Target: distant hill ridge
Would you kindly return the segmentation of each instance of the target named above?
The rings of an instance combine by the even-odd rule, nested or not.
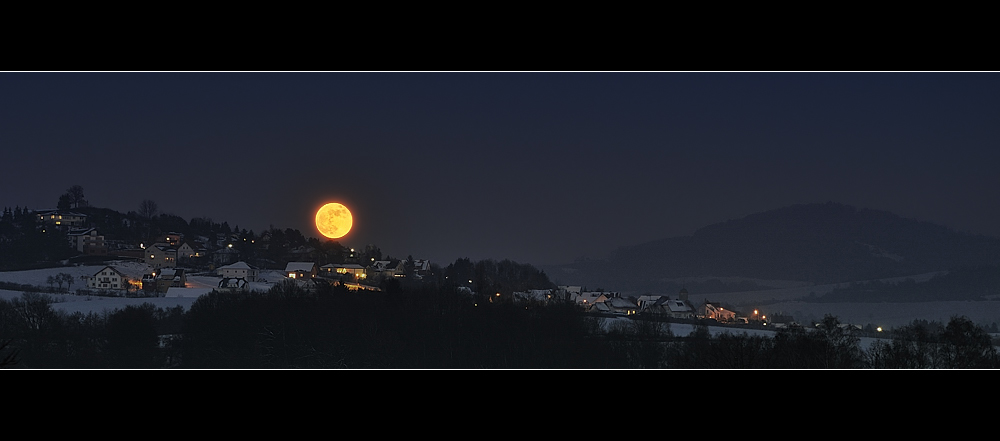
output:
[[[1000,238],[957,232],[945,226],[903,218],[885,211],[865,209],[829,202],[818,204],[800,204],[754,214],[701,228],[690,236],[668,238],[619,248],[606,260],[581,261],[548,270],[557,281],[562,274],[588,278],[575,283],[599,284],[624,289],[651,289],[664,279],[706,276],[805,281],[817,283],[831,283],[903,276],[962,267],[1000,264]]]

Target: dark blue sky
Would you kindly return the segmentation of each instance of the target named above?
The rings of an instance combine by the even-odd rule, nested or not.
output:
[[[155,200],[163,211],[185,217],[207,217],[259,232],[270,225],[295,228],[318,238],[311,221],[316,207],[331,199],[352,207],[356,229],[340,242],[356,248],[372,242],[394,256],[431,259],[444,265],[458,257],[511,259],[538,264],[563,263],[582,256],[601,257],[618,246],[686,234],[708,224],[797,203],[832,201],[882,210],[967,231],[1000,237],[1000,107],[1000,73],[0,73],[0,205],[50,209],[69,185],[81,184],[92,204],[124,211],[136,210],[142,198]]]

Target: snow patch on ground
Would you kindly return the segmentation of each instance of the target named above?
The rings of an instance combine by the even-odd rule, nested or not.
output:
[[[144,263],[129,261],[115,261],[105,265],[71,266],[19,271],[0,271],[0,281],[48,287],[47,278],[62,273],[70,274],[75,279],[71,289],[86,288],[86,279],[94,275],[106,266],[115,267],[127,277],[140,280],[143,275],[151,272],[152,268]]]
[[[172,308],[181,305],[186,311],[197,298],[218,286],[219,277],[207,276],[188,276],[188,288],[170,287],[163,297],[142,297],[136,298],[75,295],[76,289],[86,288],[87,283],[85,278],[92,276],[106,266],[102,265],[72,266],[33,270],[0,272],[0,281],[37,286],[47,288],[47,278],[62,273],[71,274],[75,280],[70,289],[73,293],[38,293],[50,297],[54,300],[53,309],[69,313],[80,312],[85,314],[91,312],[99,313],[121,309],[128,305],[138,305],[149,303],[161,308]],[[138,279],[152,271],[151,267],[144,263],[124,261],[117,261],[110,264],[128,277]],[[7,300],[21,297],[23,291],[0,290],[0,298]],[[254,289],[269,289],[271,285],[262,283],[250,287]]]
[[[92,313],[112,312],[130,305],[138,306],[144,303],[150,303],[159,308],[169,309],[181,305],[186,311],[197,298],[197,296],[187,297],[160,297],[136,298],[89,296],[83,295],[38,293],[41,295],[48,296],[56,302],[52,304],[53,310],[71,313],[79,312],[84,314]],[[23,291],[0,290],[0,299],[9,300],[22,297]]]

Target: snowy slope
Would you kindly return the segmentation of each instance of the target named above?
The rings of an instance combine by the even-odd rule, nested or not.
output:
[[[90,296],[82,296],[74,294],[43,294],[53,298],[56,302],[52,308],[70,313],[75,312],[84,313],[110,311],[123,308],[127,305],[137,305],[149,303],[162,308],[181,306],[186,309],[201,295],[211,291],[217,282],[213,285],[205,287],[170,288],[164,297],[134,298]],[[108,265],[91,265],[89,266],[74,266],[33,270],[0,272],[0,281],[48,287],[47,278],[66,272],[75,278],[70,290],[74,292],[80,288],[86,288],[86,278],[95,274]],[[134,262],[115,262],[110,264],[128,277],[137,279],[153,270],[147,264]],[[22,296],[21,291],[0,290],[0,297],[8,300]]]

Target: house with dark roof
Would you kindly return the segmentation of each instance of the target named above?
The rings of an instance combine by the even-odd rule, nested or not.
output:
[[[628,298],[618,296],[614,296],[603,302],[610,308],[613,313],[625,315],[632,315],[637,313],[638,307],[636,303]]]
[[[295,279],[312,278],[317,276],[317,265],[313,262],[287,262],[285,270],[286,277]]]
[[[384,277],[388,278],[397,277],[405,277],[404,261],[401,260],[397,261],[387,261],[375,261],[367,268],[367,275],[374,277]]]
[[[765,317],[761,317],[765,320],[765,323],[776,328],[780,328],[797,327],[802,326],[795,321],[793,316],[779,312]]]
[[[578,294],[571,294],[570,300],[578,305],[582,306],[589,311],[595,304],[603,302],[609,298],[607,294],[603,292],[582,292]]]
[[[675,318],[694,318],[695,314],[695,309],[688,301],[679,299],[673,299],[665,295],[642,295],[637,300],[637,304],[640,313]]]
[[[177,249],[178,258],[195,258],[202,257],[207,255],[207,249],[202,245],[192,241],[184,241]]]
[[[356,279],[362,279],[367,277],[366,268],[358,264],[352,263],[342,263],[338,264],[327,264],[320,267],[320,274],[330,277],[335,277],[339,275],[351,274]]]
[[[212,260],[215,265],[226,265],[234,263],[239,260],[239,251],[229,246],[225,246],[217,250],[212,253]]]
[[[549,302],[553,297],[553,290],[549,289],[541,290],[534,289],[518,292],[514,292],[513,296],[517,299],[540,302]]]
[[[699,308],[697,314],[698,318],[714,319],[720,322],[727,322],[735,320],[735,311],[722,307],[721,303],[705,301]]]
[[[170,287],[186,287],[186,274],[184,268],[162,268],[156,276],[156,280],[162,281]]]
[[[180,243],[183,238],[183,234],[175,232],[168,232],[156,238],[155,242],[162,242],[167,244],[172,247],[177,247]]]

